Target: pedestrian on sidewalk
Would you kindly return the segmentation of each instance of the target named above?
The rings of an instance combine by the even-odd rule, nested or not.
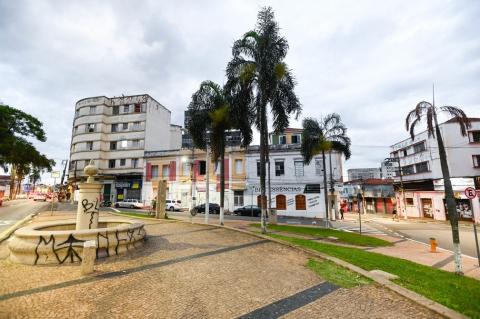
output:
[[[395,209],[393,209],[392,214],[392,220],[398,219],[397,212],[397,210]]]
[[[342,206],[340,209],[341,220],[344,220],[344,209]]]

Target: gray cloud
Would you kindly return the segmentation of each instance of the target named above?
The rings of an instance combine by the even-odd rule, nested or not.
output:
[[[149,93],[170,109],[174,123],[183,123],[183,113],[193,92],[202,80],[209,79],[222,83],[226,64],[230,57],[232,42],[255,25],[257,11],[264,5],[273,5],[283,33],[289,41],[290,49],[287,61],[298,81],[297,92],[304,107],[303,115],[316,117],[332,112],[340,113],[348,126],[353,142],[353,155],[347,167],[376,166],[388,153],[388,148],[372,147],[367,145],[388,146],[408,136],[403,127],[404,116],[418,101],[431,98],[431,84],[436,82],[438,103],[462,106],[470,116],[480,116],[480,44],[478,40],[480,5],[477,1],[458,1],[436,0],[411,3],[403,1],[307,1],[296,3],[280,1],[145,1],[14,1],[0,0],[0,100],[38,116],[45,124],[49,142],[38,145],[42,151],[59,160],[68,156],[74,105],[77,100],[87,96]],[[292,126],[300,126],[300,121],[292,121]]]

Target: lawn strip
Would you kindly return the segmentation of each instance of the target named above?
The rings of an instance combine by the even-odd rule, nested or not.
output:
[[[338,242],[359,246],[376,247],[392,246],[392,243],[382,239],[378,238],[340,230],[331,229],[315,227],[289,226],[291,225],[269,225],[268,229],[276,231],[279,231],[288,233],[306,235],[314,237],[318,237],[328,239],[328,237],[333,237],[338,238]],[[255,223],[250,225],[259,228],[261,224]]]
[[[354,272],[340,266],[331,261],[327,260],[321,260],[310,258],[306,266],[310,269],[316,273],[322,278],[332,283],[345,288],[352,288],[361,285],[368,284],[372,282],[371,280]]]
[[[428,298],[473,318],[480,318],[480,281],[474,279],[469,277],[458,276],[453,273],[419,264],[403,259],[387,256],[377,253],[365,251],[357,248],[343,247],[324,243],[314,242],[310,240],[290,237],[274,234],[268,234],[270,237],[286,241],[299,246],[315,250],[343,260],[364,269],[368,271],[375,269],[379,269],[399,276],[395,283],[420,294]]]

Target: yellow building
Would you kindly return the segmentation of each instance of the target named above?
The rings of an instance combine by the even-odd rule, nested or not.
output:
[[[207,168],[208,164],[209,178],[210,202],[219,204],[220,196],[220,167],[219,162],[212,159],[207,163],[206,152],[198,149],[184,149],[177,150],[145,152],[145,171],[143,184],[145,193],[144,197],[147,203],[155,197],[159,180],[166,180],[168,186],[167,199],[181,201],[181,208],[191,208],[193,198],[194,205],[203,204],[206,200]],[[244,195],[246,184],[245,150],[238,146],[226,147],[225,156],[225,199],[224,206],[226,210],[231,211],[238,207],[244,206]]]

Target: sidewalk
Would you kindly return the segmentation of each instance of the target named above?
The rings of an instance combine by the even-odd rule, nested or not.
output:
[[[436,318],[440,316],[399,295],[384,287],[374,284],[369,284],[348,288],[342,288],[331,284],[306,267],[309,257],[302,251],[242,233],[216,227],[160,220],[144,220],[148,238],[143,247],[121,256],[97,260],[94,276],[81,276],[78,265],[44,266],[30,266],[13,264],[4,259],[6,254],[0,255],[0,317],[43,318],[145,318],[236,318],[243,316],[250,318],[266,318],[282,316],[289,318]],[[33,222],[75,218],[75,213],[69,212],[41,213]],[[100,218],[111,215],[102,211]],[[0,250],[6,251],[3,243]]]

